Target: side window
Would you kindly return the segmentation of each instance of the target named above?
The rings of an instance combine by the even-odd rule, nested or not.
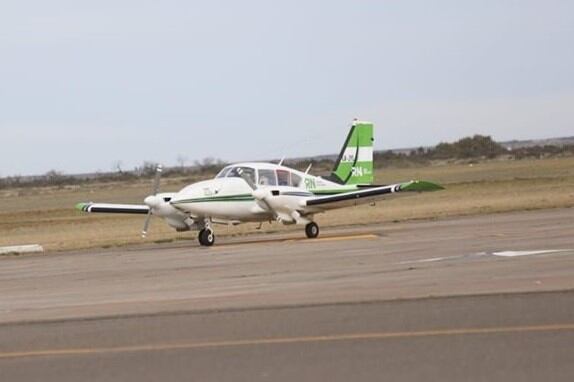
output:
[[[279,187],[280,186],[290,186],[291,181],[290,180],[290,173],[289,171],[281,170],[276,170],[278,182]]]
[[[258,169],[259,179],[258,184],[261,185],[265,185],[276,186],[277,184],[276,175],[275,177],[275,172],[272,170]]]
[[[294,173],[291,174],[292,186],[294,187],[301,188],[303,184],[303,178],[298,175]]]

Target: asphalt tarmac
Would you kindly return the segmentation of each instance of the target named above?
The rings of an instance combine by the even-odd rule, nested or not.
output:
[[[200,381],[317,380],[343,381],[356,380],[429,380],[452,381],[469,380],[572,381],[574,372],[574,209],[565,209],[323,230],[320,240],[304,240],[298,234],[223,239],[213,248],[198,248],[194,241],[156,246],[35,256],[0,258],[0,381],[59,381],[100,380],[143,381],[196,380]]]

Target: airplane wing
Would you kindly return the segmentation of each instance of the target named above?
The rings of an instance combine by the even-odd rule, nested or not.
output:
[[[310,209],[316,211],[323,211],[369,203],[378,200],[401,195],[406,195],[423,192],[442,190],[444,188],[437,184],[425,181],[412,181],[404,183],[368,188],[356,191],[342,193],[334,195],[311,198],[306,201],[306,206]]]
[[[134,214],[148,214],[150,208],[146,205],[120,204],[98,203],[80,203],[76,205],[76,209],[84,212],[97,213],[111,213]]]

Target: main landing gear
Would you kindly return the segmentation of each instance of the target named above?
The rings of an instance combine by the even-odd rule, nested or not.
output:
[[[317,238],[319,234],[319,226],[314,222],[310,222],[312,223],[307,224],[305,228],[305,231],[307,238],[313,239],[311,238]]]
[[[212,246],[215,242],[215,235],[212,229],[207,227],[200,230],[198,236],[198,240],[201,246],[208,246],[206,247]],[[305,228],[306,237],[312,239],[318,237],[320,232],[319,227],[315,222],[308,223]]]
[[[212,229],[208,228],[204,228],[199,232],[198,236],[198,240],[201,246],[212,246],[215,242],[215,235]]]

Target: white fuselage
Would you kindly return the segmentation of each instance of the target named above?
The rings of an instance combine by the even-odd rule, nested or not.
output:
[[[215,179],[200,182],[189,185],[174,195],[170,203],[174,208],[191,216],[194,220],[207,218],[217,223],[226,223],[237,224],[241,222],[259,222],[273,220],[279,220],[286,224],[305,223],[309,220],[301,216],[313,212],[304,210],[305,201],[314,195],[311,191],[322,190],[344,190],[349,188],[302,172],[282,166],[268,163],[246,163],[225,167]],[[253,190],[247,181],[234,171],[239,168],[244,169],[257,189]]]

